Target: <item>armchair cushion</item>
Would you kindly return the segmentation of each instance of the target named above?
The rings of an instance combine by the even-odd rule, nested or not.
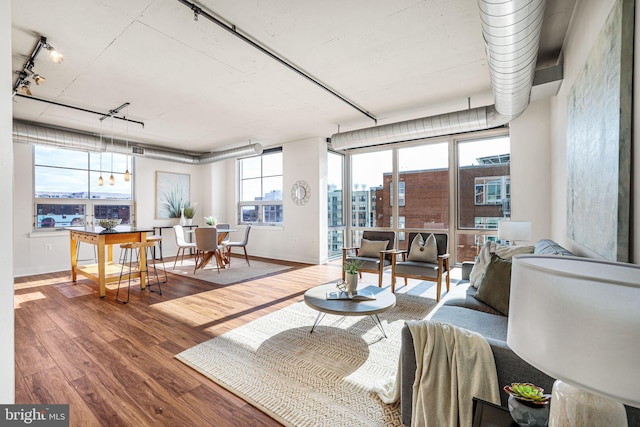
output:
[[[423,238],[422,234],[418,233],[413,240],[411,244],[407,260],[416,262],[437,263],[438,251],[436,240],[434,234],[429,234],[426,240]]]
[[[373,240],[362,239],[361,242],[360,248],[358,252],[358,257],[378,258],[380,256],[380,252],[386,250],[387,246],[389,242],[388,240],[373,241]]]
[[[475,296],[475,298],[494,308],[502,314],[508,317],[510,292],[511,270],[512,264],[510,260],[505,260],[501,258],[496,254],[492,254],[491,259],[484,276]]]

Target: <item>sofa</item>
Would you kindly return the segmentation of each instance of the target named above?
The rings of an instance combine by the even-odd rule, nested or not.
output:
[[[479,333],[486,339],[493,353],[500,387],[515,382],[531,382],[551,392],[554,379],[524,361],[511,350],[506,344],[508,317],[476,298],[477,289],[471,286],[469,279],[474,263],[464,263],[462,267],[462,280],[447,294],[445,299],[432,315],[431,320],[447,323]],[[411,425],[413,384],[415,379],[416,361],[412,336],[406,324],[401,333],[401,347],[400,398],[402,421],[407,426]],[[552,240],[545,239],[534,243],[533,254],[539,254],[565,256],[573,254]],[[640,426],[640,409],[626,407],[630,426]],[[507,394],[500,390],[501,405],[507,407]]]

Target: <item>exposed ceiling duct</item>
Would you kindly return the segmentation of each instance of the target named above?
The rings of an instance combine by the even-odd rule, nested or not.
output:
[[[492,128],[506,124],[521,114],[528,105],[533,81],[545,7],[545,0],[478,0],[495,104],[494,105],[373,127],[331,135],[331,144],[334,149],[342,150],[367,146],[426,138]]]
[[[189,153],[182,151],[163,149],[133,143],[117,139],[101,138],[94,134],[86,133],[55,127],[46,126],[14,120],[13,125],[13,141],[17,143],[50,145],[62,148],[100,152],[112,152],[153,159],[191,164],[206,164],[226,159],[261,154],[263,149],[260,144],[255,143],[222,151],[202,153]]]

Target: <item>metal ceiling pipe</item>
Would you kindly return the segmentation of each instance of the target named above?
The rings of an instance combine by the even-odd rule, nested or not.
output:
[[[545,0],[478,0],[487,56],[495,102],[495,106],[488,106],[384,125],[335,134],[331,136],[331,144],[334,149],[343,150],[375,145],[413,140],[492,128],[504,125],[519,116],[528,106],[535,68],[545,5]]]
[[[492,85],[496,110],[502,115],[517,117],[525,110],[529,103],[530,92],[533,82],[546,1],[540,0],[478,0],[484,40],[486,45],[487,57]]]
[[[47,145],[62,148],[100,152],[111,152],[159,160],[191,164],[206,164],[230,158],[262,154],[262,146],[256,143],[223,151],[203,153],[186,153],[182,151],[155,148],[117,139],[103,138],[90,133],[85,133],[57,127],[39,125],[27,122],[13,120],[13,142],[18,143]]]

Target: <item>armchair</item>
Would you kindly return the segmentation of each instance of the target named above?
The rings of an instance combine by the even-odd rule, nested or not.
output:
[[[385,270],[391,268],[395,254],[396,231],[378,231],[368,230],[363,232],[361,247],[344,247],[342,251],[343,267],[346,261],[355,260],[360,263],[359,270],[359,276],[362,277],[362,272],[378,273],[378,286],[382,288],[382,275]],[[345,272],[343,268],[342,273],[342,280],[345,280]],[[386,241],[386,244],[382,243]]]
[[[408,239],[410,249],[398,251],[402,256],[400,261],[394,260],[392,267],[392,292],[395,292],[396,276],[404,277],[404,284],[407,285],[407,278],[413,278],[437,282],[437,292],[436,301],[440,300],[442,280],[446,277],[446,283],[447,293],[450,289],[450,270],[448,248],[448,234],[432,234],[435,238],[437,249],[437,259],[432,260],[436,262],[412,259],[410,252],[414,240],[420,233],[425,243],[431,233],[421,232],[422,233],[411,232]]]

